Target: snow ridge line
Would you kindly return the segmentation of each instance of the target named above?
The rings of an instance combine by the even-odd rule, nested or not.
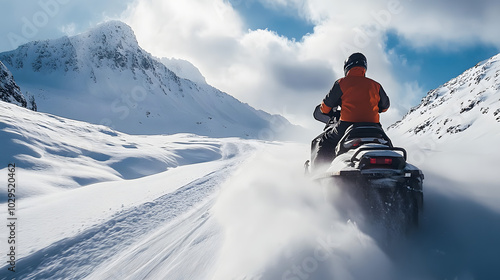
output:
[[[197,270],[191,267],[191,271],[185,271],[181,268],[196,263],[196,266],[212,267],[205,262],[207,253],[213,262],[213,250],[207,250],[203,253],[197,254],[195,259],[185,256],[186,252],[209,239],[217,236],[217,232],[214,232],[212,226],[214,222],[209,212],[211,208],[215,203],[217,194],[212,194],[210,198],[201,203],[195,207],[196,209],[168,224],[143,240],[134,244],[120,254],[118,258],[97,268],[95,272],[88,276],[87,280],[114,279],[166,279],[167,274],[170,279],[180,279],[179,273],[182,274],[184,279],[199,279],[199,274],[196,275]],[[126,270],[122,270],[124,265],[132,266]],[[151,250],[152,247],[160,248]],[[189,273],[196,273],[194,275],[189,275]],[[203,275],[208,272],[204,271]]]
[[[90,274],[95,268],[120,251],[138,241],[145,235],[154,230],[160,225],[174,221],[197,205],[208,199],[216,199],[211,195],[228,178],[241,162],[241,158],[237,157],[230,160],[220,169],[195,180],[172,193],[167,194],[154,200],[125,211],[108,221],[93,227],[73,237],[61,240],[20,260],[17,265],[19,270],[15,276],[19,279],[81,279]],[[8,279],[6,274],[7,270],[4,266],[0,271],[0,279]]]

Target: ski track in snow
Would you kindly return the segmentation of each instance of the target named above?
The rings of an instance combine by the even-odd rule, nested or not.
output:
[[[219,232],[209,212],[215,199],[213,195],[194,207],[194,211],[190,211],[181,218],[166,224],[153,234],[143,237],[140,242],[134,244],[117,257],[97,268],[87,279],[164,279],[166,274],[172,279],[198,279],[200,272],[204,273],[204,269],[208,270],[215,265],[213,256],[220,244]],[[193,269],[197,264],[205,268],[200,271]]]
[[[147,237],[161,226],[168,236],[169,231],[174,231],[185,222],[189,222],[188,217],[193,216],[195,225],[190,225],[180,238],[167,246],[163,240],[162,248],[166,246],[158,257],[161,257],[160,263],[171,257],[176,257],[176,251],[187,246],[201,234],[206,234],[202,227],[209,218],[208,210],[215,200],[215,193],[218,188],[238,165],[241,160],[241,155],[232,153],[221,168],[193,181],[173,192],[143,204],[122,212],[102,224],[94,226],[75,236],[61,240],[18,261],[17,267],[22,268],[16,275],[17,279],[82,279],[91,274],[99,265],[104,264],[126,248],[151,237]],[[139,279],[148,278],[149,271],[138,270],[143,276],[136,276],[123,277],[123,269],[105,272],[105,278],[101,275],[89,279]],[[0,271],[4,275],[7,270],[4,266]],[[142,253],[138,251],[132,251],[133,255]],[[147,264],[148,269],[154,269],[151,264]],[[1,279],[9,279],[5,274]],[[163,239],[162,235],[155,238]],[[183,275],[187,273],[180,271]],[[236,146],[233,150],[238,150]],[[203,242],[203,238],[199,242]]]

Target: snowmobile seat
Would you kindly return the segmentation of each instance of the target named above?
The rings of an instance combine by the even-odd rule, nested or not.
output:
[[[355,148],[362,144],[371,143],[383,144],[389,147],[393,147],[392,143],[390,139],[384,131],[379,124],[371,123],[355,123],[348,128],[339,142],[336,148],[336,156],[346,152],[351,149]]]

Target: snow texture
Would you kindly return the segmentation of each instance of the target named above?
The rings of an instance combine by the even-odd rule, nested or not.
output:
[[[391,126],[389,130],[393,129],[410,134],[419,135],[439,139],[443,138],[446,139],[455,134],[460,134],[473,126],[482,128],[491,127],[492,131],[497,131],[500,126],[500,55],[496,55],[490,59],[479,63],[459,76],[451,80],[440,87],[429,92],[417,107],[412,108],[408,114],[399,122]]]

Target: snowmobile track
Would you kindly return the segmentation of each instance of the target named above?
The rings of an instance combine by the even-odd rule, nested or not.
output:
[[[18,263],[19,273],[15,276],[19,279],[81,279],[91,274],[95,268],[121,251],[139,241],[161,225],[173,222],[184,215],[204,204],[212,204],[215,197],[212,195],[238,165],[234,160],[228,160],[228,163],[221,168],[184,186],[173,192],[160,197],[153,201],[137,206],[118,214],[110,220],[102,224],[93,227],[73,237],[64,239],[53,244],[22,259]],[[3,275],[1,279],[8,279]],[[183,243],[183,239],[177,242]]]

